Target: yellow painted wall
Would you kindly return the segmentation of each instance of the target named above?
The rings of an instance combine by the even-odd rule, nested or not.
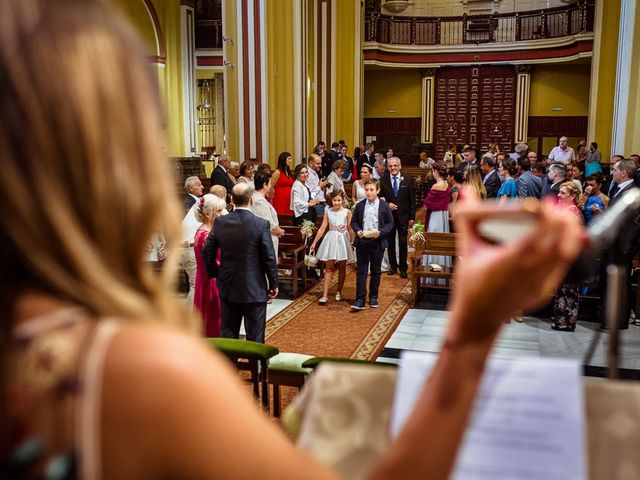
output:
[[[118,9],[135,29],[137,33],[144,43],[148,48],[148,52],[150,56],[158,54],[155,30],[147,8],[142,0],[133,1],[127,0],[111,0],[112,4]]]
[[[370,118],[374,117],[381,118],[421,117],[422,93],[422,72],[418,69],[390,69],[380,70],[366,69],[364,76],[364,118]],[[396,112],[388,112],[391,108]]]
[[[172,0],[151,0],[159,19],[161,30],[165,40],[166,50],[166,65],[157,65],[159,84],[161,89],[165,112],[166,134],[166,151],[169,156],[182,156],[188,154],[184,150],[183,102],[182,96],[180,3]],[[154,56],[158,54],[153,22],[143,0],[111,0],[112,5],[123,14],[124,18],[129,22],[149,49],[149,54]]]
[[[312,86],[315,82],[315,64],[316,52],[314,39],[316,34],[315,29],[315,18],[313,5],[313,1],[309,0],[307,14],[307,66],[306,70],[307,76],[307,85]],[[307,88],[307,128],[306,137],[307,141],[306,152],[312,152],[316,141],[316,114],[317,110],[316,99],[316,92],[314,88]]]
[[[239,155],[239,143],[240,141],[238,133],[238,78],[237,69],[228,67],[224,69],[224,87],[226,91],[227,101],[225,115],[226,150],[232,159],[237,159]],[[236,14],[237,2],[233,1],[227,1],[223,3],[224,7],[223,13],[224,35],[237,40],[237,19]],[[238,50],[236,42],[232,43],[228,41],[223,46],[225,60],[235,65],[238,65]]]
[[[632,41],[634,46],[632,50],[630,83],[629,100],[629,110],[626,124],[627,128],[624,154],[627,156],[632,153],[640,153],[640,93],[639,89],[640,85],[640,9],[636,6],[635,13],[633,37]]]
[[[591,72],[590,65],[551,64],[547,65],[534,65],[531,77],[530,102],[529,116],[587,116],[589,112],[589,99],[590,77]],[[560,111],[554,111],[555,106],[563,109]]]
[[[338,21],[337,29],[343,33],[336,36],[336,62],[334,70],[336,77],[336,124],[335,138],[344,140],[351,149],[358,143],[359,132],[356,132],[354,119],[360,115],[359,108],[359,99],[355,95],[355,81],[359,82],[360,70],[356,70],[354,58],[354,51],[361,58],[361,51],[359,39],[356,39],[356,34],[352,28],[342,29],[343,25],[354,25],[356,21],[360,21],[360,7],[359,2],[338,1],[334,3],[336,10],[336,17]]]
[[[294,113],[294,60],[293,37],[293,7],[290,1],[267,1],[267,56],[269,60],[267,64],[268,105],[269,113],[269,161],[272,166],[276,164],[278,154],[283,151],[294,151],[294,127],[293,123]],[[301,159],[295,159],[296,163]]]
[[[620,0],[607,0],[599,2],[602,6],[602,34],[595,41],[599,43],[599,53],[597,75],[597,88],[591,92],[591,98],[595,105],[595,115],[591,115],[589,120],[593,125],[594,138],[588,140],[598,142],[599,148],[603,155],[603,162],[609,161],[612,142],[611,140],[613,121],[615,82],[617,57],[620,5]]]

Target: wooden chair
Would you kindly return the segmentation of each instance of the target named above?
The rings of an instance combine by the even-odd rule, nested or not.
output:
[[[231,360],[239,370],[248,370],[251,374],[251,382],[253,385],[254,398],[262,400],[262,404],[265,409],[269,411],[268,376],[268,372],[269,360],[278,354],[279,350],[274,346],[257,342],[228,338],[205,338],[210,346],[216,348]]]
[[[430,255],[449,256],[453,258],[454,264],[457,257],[457,233],[425,233],[425,241],[423,246],[417,247],[411,259],[412,267],[411,273],[412,291],[412,296],[411,301],[414,306],[419,296],[419,291],[422,286],[421,281],[422,278],[444,279],[448,281],[446,285],[427,285],[430,288],[450,289],[455,265],[451,267],[442,267],[442,271],[431,271],[428,265],[422,265],[422,259],[423,255]]]
[[[294,299],[298,297],[298,279],[302,280],[303,289],[306,288],[307,279],[306,272],[306,267],[304,263],[305,253],[305,247],[304,242],[300,233],[300,227],[294,226],[280,225],[285,232],[279,241],[278,263],[279,275],[279,280],[288,281],[292,281],[292,296]],[[284,271],[289,271],[290,273],[285,275]]]
[[[303,354],[283,352],[270,359],[269,366],[269,374],[268,376],[269,382],[273,387],[273,413],[274,417],[280,417],[281,409],[280,386],[288,386],[297,388],[299,390],[304,386],[307,376],[313,370],[310,368],[304,368],[301,364],[313,356]]]

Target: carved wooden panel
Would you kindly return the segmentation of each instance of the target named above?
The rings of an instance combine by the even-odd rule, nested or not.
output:
[[[477,107],[478,102],[472,98],[471,85],[471,68],[445,68],[438,71],[436,75],[434,125],[435,158],[439,159],[443,157],[445,152],[449,145],[462,145],[469,141],[470,119],[471,109],[474,105]]]
[[[510,151],[513,147],[515,120],[516,90],[516,76],[514,68],[510,66],[474,66],[443,68],[438,70],[436,78],[434,137],[435,149],[435,158],[442,158],[449,145],[461,146],[468,144],[482,150],[486,150],[489,143],[499,143],[502,150]]]
[[[479,80],[482,98],[482,103],[480,127],[480,135],[478,145],[481,151],[488,150],[489,143],[498,143],[503,151],[513,151],[513,143],[515,135],[516,78],[514,67],[504,66],[483,67],[479,73]]]

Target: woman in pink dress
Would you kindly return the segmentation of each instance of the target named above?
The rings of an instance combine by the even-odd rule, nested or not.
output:
[[[194,295],[194,307],[200,314],[202,318],[202,332],[205,337],[219,337],[221,329],[220,302],[216,280],[208,278],[202,254],[202,249],[217,217],[225,210],[226,204],[222,199],[212,194],[205,194],[194,207],[196,219],[203,223],[196,232],[194,239],[194,246],[196,262],[196,275]]]

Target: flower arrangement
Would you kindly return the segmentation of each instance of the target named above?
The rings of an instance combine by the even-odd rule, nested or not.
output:
[[[345,198],[343,204],[345,208],[349,210],[353,213],[355,211],[355,207],[356,205],[351,199],[347,198]]]
[[[414,223],[412,227],[408,230],[409,236],[408,240],[411,245],[415,246],[416,243],[421,243],[426,241],[424,234],[425,228],[424,224],[419,221]]]
[[[314,222],[310,220],[303,220],[300,231],[302,237],[305,241],[305,244],[313,235],[317,228]]]

